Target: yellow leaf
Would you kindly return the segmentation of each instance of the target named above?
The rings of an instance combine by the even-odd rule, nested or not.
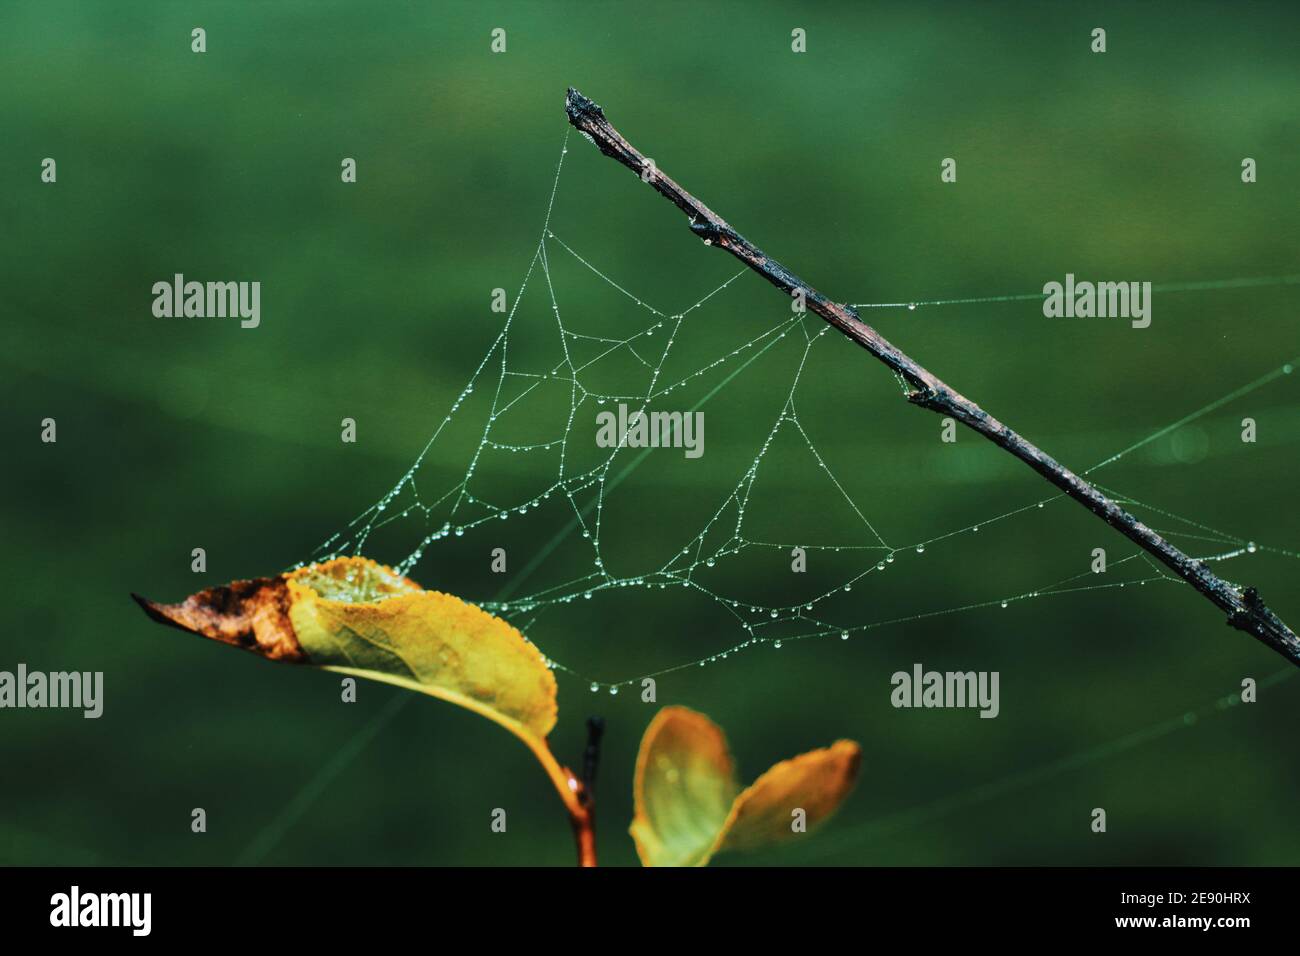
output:
[[[451,595],[421,589],[418,584],[366,558],[340,558],[274,577],[241,582],[202,591],[175,605],[162,605],[134,596],[148,614],[156,620],[281,661],[308,664],[406,687],[465,707],[502,725],[523,740],[538,756],[567,803],[573,799],[569,780],[544,743],[557,718],[556,682],[543,654],[511,625]]]
[[[750,849],[802,835],[793,828],[793,811],[802,809],[808,830],[831,815],[852,788],[860,765],[861,747],[848,739],[777,764],[741,793],[723,731],[706,716],[681,706],[661,709],[645,733],[638,756],[634,784],[635,816],[630,830],[644,866],[706,865],[716,852],[733,849]]]
[[[511,625],[449,594],[423,590],[379,565],[359,559],[342,559],[298,570],[286,576],[289,598],[289,617],[298,640],[311,663],[332,670],[393,683],[459,704],[498,722],[523,738],[527,733],[544,739],[557,722],[556,681],[541,652]]]

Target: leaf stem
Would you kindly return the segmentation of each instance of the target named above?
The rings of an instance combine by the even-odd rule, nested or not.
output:
[[[581,867],[596,867],[597,859],[594,823],[595,819],[595,774],[598,763],[600,744],[604,723],[599,717],[588,718],[588,740],[583,759],[583,772],[581,777],[558,762],[545,740],[525,740],[548,774],[568,812],[577,850],[577,865]]]

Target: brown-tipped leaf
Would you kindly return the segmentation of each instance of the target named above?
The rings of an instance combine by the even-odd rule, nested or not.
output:
[[[305,663],[403,686],[461,705],[507,727],[540,755],[557,716],[556,683],[543,655],[511,625],[451,595],[421,589],[419,585],[368,559],[344,558],[306,567],[278,577],[244,581],[202,591],[175,605],[161,605],[136,597],[148,614],[156,620],[281,661]]]

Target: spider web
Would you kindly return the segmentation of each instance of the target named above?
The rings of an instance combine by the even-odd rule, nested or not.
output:
[[[700,332],[704,313],[724,309],[729,291],[748,270],[742,269],[682,310],[660,309],[627,289],[551,228],[569,141],[566,132],[537,244],[501,328],[409,469],[379,499],[318,547],[299,565],[343,555],[368,554],[419,580],[422,563],[451,541],[563,508],[567,521],[498,594],[475,603],[513,623],[530,639],[567,605],[618,589],[687,589],[715,604],[733,624],[734,641],[707,654],[630,676],[596,676],[548,656],[551,668],[610,695],[648,678],[728,660],[734,654],[817,638],[846,640],[875,628],[1049,597],[1181,581],[1141,550],[1113,560],[1105,584],[1089,571],[984,600],[868,620],[842,597],[901,563],[997,524],[1040,511],[1066,497],[1055,493],[918,541],[886,540],[820,451],[799,411],[799,385],[816,372],[819,346],[832,329],[814,315],[790,313],[769,322],[758,335],[720,348],[699,365],[677,362],[683,341]],[[675,400],[684,413],[699,411],[754,365],[779,353],[787,357],[783,380],[767,384],[777,397],[775,418],[731,470],[732,484],[683,544],[653,558],[642,552],[637,569],[610,570],[607,517],[618,486],[651,455],[678,452],[629,447],[626,434],[613,449],[596,448],[591,425],[596,412],[626,405],[629,420]],[[779,539],[754,526],[755,505],[779,445],[788,464],[791,447],[802,461],[799,481],[819,484],[847,520],[838,526],[849,539],[820,544]],[[838,553],[842,559],[824,563],[812,591],[793,602],[767,603],[725,579],[715,582],[710,573],[746,554],[797,549]],[[1213,563],[1263,551],[1296,559],[1294,550],[1256,543],[1097,484],[1112,499],[1164,520],[1158,531]],[[575,274],[643,317],[630,335],[620,337],[586,322],[559,292]],[[1289,362],[1100,460],[1082,474],[1088,476],[1293,371]],[[1299,283],[1299,276],[1156,284],[1156,292],[1185,292]],[[574,572],[517,594],[559,548],[577,541],[585,558],[554,563]],[[857,308],[896,308],[1042,299],[1041,293],[853,305]],[[469,448],[465,471],[447,480],[445,446]],[[541,316],[526,316],[522,306],[540,298],[546,307]],[[522,458],[530,463],[524,470],[509,462]]]

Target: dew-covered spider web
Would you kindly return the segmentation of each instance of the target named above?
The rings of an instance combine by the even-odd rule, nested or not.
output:
[[[364,553],[429,586],[427,568],[450,543],[477,535],[493,546],[503,526],[547,518],[549,539],[513,567],[496,593],[460,595],[512,623],[545,650],[549,628],[562,629],[565,608],[615,590],[686,591],[721,610],[731,632],[709,635],[717,643],[699,655],[634,674],[591,673],[581,662],[548,657],[552,668],[594,691],[614,694],[647,678],[721,662],[740,654],[814,639],[847,640],[877,628],[1082,592],[1183,583],[1141,550],[1112,560],[1103,584],[1089,569],[975,600],[873,616],[876,602],[845,599],[850,592],[871,592],[892,569],[1007,521],[1024,520],[1063,501],[1063,494],[1044,493],[960,526],[909,540],[883,535],[874,508],[860,503],[824,455],[800,409],[804,386],[822,375],[819,364],[828,343],[842,344],[837,332],[812,314],[798,314],[774,295],[768,319],[727,316],[728,300],[741,282],[761,282],[742,268],[683,308],[658,307],[607,273],[599,253],[558,232],[554,217],[569,143],[565,136],[538,242],[494,338],[410,467],[391,488],[302,562]],[[709,452],[710,467],[729,477],[696,524],[682,530],[678,544],[661,550],[626,548],[617,563],[611,559],[611,512],[625,480],[652,455],[681,457],[680,449],[633,447],[626,431],[612,448],[595,441],[597,414],[623,406],[628,421],[667,407],[688,416],[713,404],[760,362],[765,392],[774,399],[772,419],[742,450],[729,443]],[[1298,551],[1242,537],[1099,484],[1104,493],[1133,508],[1162,534],[1207,562],[1219,563],[1261,552],[1295,559]],[[754,516],[772,475],[811,487],[840,514],[834,539],[821,543],[778,536]],[[771,600],[715,572],[754,554],[779,551],[787,564],[796,549],[839,556],[819,563],[805,594]],[[1291,360],[1144,437],[1135,436],[1082,473],[1095,482],[1102,469],[1292,372]],[[1295,276],[1156,284],[1155,291],[1175,293],[1297,283]],[[858,308],[903,308],[1042,299],[1035,293],[911,302],[853,303]],[[619,305],[622,335],[588,323],[584,304],[598,294]],[[682,363],[687,341],[701,334],[709,344]],[[559,579],[540,581],[551,564],[566,571]],[[449,448],[464,461],[449,471]],[[879,372],[864,354],[864,375]]]

